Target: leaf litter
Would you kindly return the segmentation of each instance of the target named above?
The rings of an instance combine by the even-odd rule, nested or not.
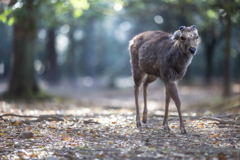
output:
[[[28,107],[19,106],[19,104],[0,102],[1,119],[0,120],[0,159],[101,159],[151,159],[155,158],[168,159],[235,159],[240,157],[240,128],[237,114],[234,118],[224,117],[220,119],[215,117],[210,118],[185,116],[185,126],[188,131],[187,135],[180,134],[179,123],[178,118],[170,117],[169,125],[172,131],[168,132],[164,131],[162,125],[163,115],[156,115],[150,112],[147,124],[143,124],[141,131],[136,128],[135,113],[130,109],[119,108],[111,110],[107,112],[97,111],[90,107],[88,108],[82,106],[77,103],[67,102],[66,104],[51,102],[44,102],[47,108],[42,108],[42,104],[24,104]],[[76,105],[75,109],[68,109],[68,105]],[[225,126],[221,126],[222,121]]]

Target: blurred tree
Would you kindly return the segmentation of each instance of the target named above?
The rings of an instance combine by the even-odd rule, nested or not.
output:
[[[34,7],[33,1],[29,1],[25,0],[27,1],[23,1],[21,10],[16,9],[13,13],[13,17],[10,18],[9,21],[14,20],[13,31],[13,48],[14,54],[12,72],[9,83],[8,94],[14,97],[20,97],[28,95],[36,94],[39,90],[35,76],[34,67],[34,42],[36,35],[37,30],[35,17],[34,16],[36,13]],[[19,1],[13,5],[15,6]]]
[[[225,29],[225,38],[224,63],[224,85],[223,96],[225,97],[229,97],[231,93],[230,70],[230,65],[229,60],[230,62],[231,44],[231,37],[233,18],[235,22],[236,22],[240,20],[239,9],[240,11],[240,1],[236,0],[230,0],[228,1],[220,0],[213,4],[213,7],[215,7],[223,11],[224,12],[220,14],[225,14],[222,19],[226,26]]]
[[[191,18],[193,21],[193,17],[198,17],[197,21],[195,22],[197,25],[199,29],[202,44],[205,46],[205,56],[206,66],[205,83],[209,85],[211,81],[211,79],[213,75],[213,57],[215,52],[215,48],[220,41],[221,39],[220,35],[221,37],[220,31],[221,33],[221,27],[219,27],[218,22],[219,15],[218,14],[218,10],[216,9],[212,9],[211,5],[212,1],[202,2],[198,1],[197,4],[193,3],[194,4],[196,9],[194,14],[196,15]]]
[[[57,53],[55,45],[56,40],[55,29],[56,28],[52,27],[47,29],[47,36],[46,47],[47,61],[47,65],[46,63],[47,68],[45,72],[47,79],[50,83],[54,84],[58,82],[60,77],[60,72],[57,61]]]
[[[18,1],[14,0],[10,1],[3,1],[6,5],[3,12],[1,13],[0,20],[11,25],[13,24],[13,45],[14,49],[12,73],[10,79],[8,89],[5,95],[12,97],[19,98],[21,97],[26,98],[30,98],[38,95],[40,90],[37,83],[35,75],[34,66],[34,42],[36,38],[37,28],[37,22],[39,18],[43,17],[44,13],[46,13],[46,10],[41,10],[41,6],[46,6],[50,8],[55,7],[57,13],[62,13],[63,4],[65,3],[69,4],[67,9],[72,9],[75,17],[81,16],[83,9],[88,9],[89,5],[87,0],[80,0],[82,1],[75,0],[71,0],[59,1],[61,3],[53,3],[58,1],[56,0],[51,1],[45,0],[40,1],[36,0],[20,0]],[[48,46],[49,50],[55,51],[51,47],[54,35],[54,33],[50,30],[48,33],[51,38]]]

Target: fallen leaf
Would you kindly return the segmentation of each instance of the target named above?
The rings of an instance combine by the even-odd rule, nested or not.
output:
[[[40,132],[36,130],[32,132],[35,134],[40,133]]]
[[[72,143],[71,146],[77,146],[79,144],[75,143]]]
[[[38,157],[38,155],[34,153],[29,156],[31,157]]]
[[[225,138],[229,137],[227,136],[229,135],[224,135]]]
[[[13,123],[11,124],[15,126],[20,124],[20,121],[16,121]]]
[[[126,147],[122,144],[119,146],[122,148]]]
[[[112,124],[117,124],[117,122],[115,121],[113,121]]]
[[[218,158],[220,160],[227,160],[227,157],[223,154],[225,153],[220,152],[222,153],[219,153]]]
[[[66,141],[70,140],[68,139],[70,138],[64,137],[62,138],[61,139],[61,140]]]
[[[110,140],[109,144],[113,144],[112,140],[111,142]]]
[[[191,120],[186,120],[187,123],[191,122],[189,121]]]
[[[218,141],[214,141],[211,143],[216,144],[218,143]]]
[[[215,138],[219,136],[219,134],[215,134],[211,137]]]

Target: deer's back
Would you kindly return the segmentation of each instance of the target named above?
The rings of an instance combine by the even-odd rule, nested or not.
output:
[[[164,62],[164,58],[169,51],[174,42],[171,38],[172,35],[168,33],[161,31],[147,31],[149,32],[144,32],[134,37],[132,44],[132,48],[134,52],[135,53],[131,53],[131,57],[136,59],[137,57],[139,67],[146,73],[151,75],[160,76],[161,68],[161,67]]]

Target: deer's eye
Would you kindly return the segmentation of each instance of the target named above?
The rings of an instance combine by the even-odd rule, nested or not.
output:
[[[186,40],[186,37],[185,39],[182,35],[180,38],[182,40]]]
[[[200,37],[198,36],[195,38],[198,39]]]

